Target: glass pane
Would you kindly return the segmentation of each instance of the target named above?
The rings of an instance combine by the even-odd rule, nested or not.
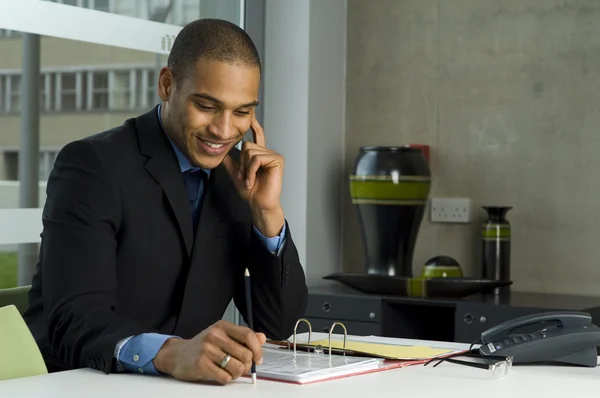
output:
[[[109,71],[101,70],[95,71],[87,71],[88,78],[92,81],[91,97],[86,100],[86,109],[91,110],[109,110],[109,86],[108,82],[109,78]]]
[[[39,207],[44,207],[45,185],[51,172],[58,152],[67,143],[114,127],[153,108],[159,101],[156,91],[158,72],[166,63],[167,55],[155,53],[165,50],[151,43],[127,48],[121,37],[106,42],[114,45],[98,44],[105,42],[85,34],[90,32],[84,20],[78,20],[80,28],[71,29],[67,38],[56,37],[56,24],[49,23],[44,29],[49,36],[40,36],[40,60],[39,91],[27,94],[39,98],[40,120],[38,166],[36,176],[39,181]],[[23,33],[8,28],[12,22],[0,16],[0,53],[0,146],[0,208],[19,208],[19,169],[22,104],[28,101],[22,101]],[[82,7],[102,11],[94,13],[96,26],[102,26],[102,19],[109,17],[106,13],[117,13],[145,19],[150,15],[155,19],[180,26],[199,17],[216,17],[239,23],[241,2],[237,0],[154,0],[54,0],[63,4],[63,10],[69,7]],[[16,285],[17,246],[2,246],[0,241],[0,288]],[[147,30],[125,29],[130,20],[112,27],[112,32],[126,32],[130,41],[143,42],[151,31],[159,31],[158,40],[179,30],[164,24],[164,32],[151,24],[135,21]],[[97,28],[92,31],[96,36],[105,37],[106,31]],[[57,5],[45,4],[50,8],[60,9]],[[54,15],[46,15],[50,22]]]
[[[90,0],[90,8],[100,11],[108,12],[110,11],[109,0],[96,0],[92,1]]]
[[[111,0],[46,0],[73,6],[88,8],[125,16],[182,26],[198,18],[220,18],[240,25],[244,4],[244,0]]]
[[[156,94],[157,70],[165,64],[167,56],[153,53],[50,37],[42,36],[40,40],[40,72],[38,97],[40,102],[40,147],[38,177],[41,183],[45,183],[50,175],[56,154],[66,143],[122,124],[124,120],[136,116],[149,110],[159,102]],[[4,196],[3,181],[16,181],[19,177],[19,152],[21,128],[21,102],[22,38],[18,37],[9,39],[0,39],[0,53],[10,55],[0,58],[0,148],[0,196]],[[17,198],[10,207],[19,207]],[[41,185],[40,193],[45,189]]]

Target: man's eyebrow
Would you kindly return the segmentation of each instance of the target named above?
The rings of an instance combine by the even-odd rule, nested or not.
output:
[[[224,105],[223,101],[220,100],[208,94],[202,93],[196,93],[192,95],[197,98],[201,98],[209,101],[214,103],[218,105]],[[259,105],[259,101],[254,101],[240,106],[237,108],[242,108],[255,107]]]

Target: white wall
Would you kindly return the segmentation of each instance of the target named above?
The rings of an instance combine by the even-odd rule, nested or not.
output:
[[[341,270],[341,184],[343,171],[346,25],[346,0],[265,0],[264,82],[264,123],[267,145],[282,154],[286,160],[282,203],[310,285],[319,281],[323,275]]]

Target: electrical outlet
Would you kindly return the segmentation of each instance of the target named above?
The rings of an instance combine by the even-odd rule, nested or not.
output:
[[[444,223],[469,223],[471,220],[471,199],[467,198],[432,198],[431,203],[431,222]]]

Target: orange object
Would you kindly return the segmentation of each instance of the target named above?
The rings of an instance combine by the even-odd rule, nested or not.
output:
[[[421,144],[407,144],[406,147],[417,148],[421,149],[426,160],[429,164],[430,154],[430,147],[429,145]]]

